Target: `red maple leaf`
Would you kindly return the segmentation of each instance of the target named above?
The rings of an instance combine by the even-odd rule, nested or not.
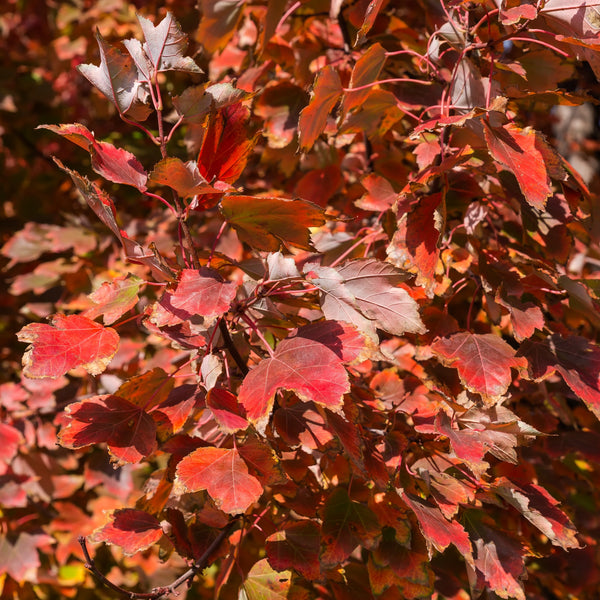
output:
[[[259,481],[248,472],[248,468],[236,449],[207,447],[199,448],[182,459],[177,467],[177,482],[189,491],[206,490],[221,510],[230,514],[237,514],[245,512],[251,505],[259,499],[263,492],[263,488]]]
[[[18,334],[18,340],[32,344],[23,357],[24,375],[34,378],[57,378],[77,367],[82,367],[95,376],[104,370],[118,349],[119,337],[115,330],[104,327],[88,318],[80,315],[68,315],[57,314],[53,316],[51,325],[36,323],[25,326]]]
[[[60,433],[59,437],[61,445],[72,448],[78,448],[99,443],[107,443],[112,456],[121,463],[136,463],[156,450],[156,426],[153,420],[142,408],[118,396],[106,395],[91,398],[69,405],[66,410],[70,422]]]
[[[132,509],[115,510],[111,515],[111,521],[94,532],[90,538],[93,542],[105,542],[109,544],[115,544],[121,547],[126,555],[131,555],[149,548],[162,537],[163,533],[160,523],[154,516],[140,510]]]

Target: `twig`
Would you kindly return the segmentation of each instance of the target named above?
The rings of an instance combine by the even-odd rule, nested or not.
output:
[[[86,561],[85,566],[97,580],[120,595],[133,600],[159,600],[170,594],[175,593],[176,589],[185,583],[190,581],[208,565],[208,560],[212,554],[232,532],[238,523],[238,519],[233,519],[229,523],[219,534],[204,553],[188,570],[169,585],[155,588],[150,592],[133,592],[122,588],[112,582],[99,571],[89,553],[85,537],[80,535],[77,540],[80,544]]]
[[[239,353],[230,335],[227,325],[222,318],[219,322],[219,328],[224,341],[226,347],[229,352],[243,375],[245,375],[250,371]]]

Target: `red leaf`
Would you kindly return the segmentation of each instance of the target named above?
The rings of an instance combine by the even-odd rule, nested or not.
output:
[[[361,180],[361,184],[368,192],[355,202],[356,206],[364,210],[381,212],[390,209],[396,202],[399,196],[394,190],[389,181],[385,178],[374,173],[370,173]]]
[[[381,526],[375,515],[367,506],[351,500],[346,490],[338,487],[334,489],[325,502],[322,513],[322,539],[323,549],[321,555],[321,565],[326,569],[335,567],[347,559],[359,544],[366,548],[371,549],[375,547],[377,540],[381,534]]]
[[[57,378],[77,367],[82,367],[93,375],[102,373],[116,352],[119,342],[119,336],[113,329],[104,327],[88,318],[78,315],[66,316],[58,313],[52,319],[52,325],[35,323],[25,326],[18,334],[18,340],[31,344],[23,357],[24,373],[27,377],[38,378]]]
[[[287,200],[280,198],[257,197],[247,196],[226,196],[221,203],[221,210],[225,218],[235,229],[241,240],[247,243],[255,249],[276,252],[283,246],[289,245],[307,250],[311,249],[309,228],[321,226],[325,223],[326,218],[322,209],[312,203],[302,200]]]
[[[128,276],[115,279],[110,282],[104,282],[98,289],[88,296],[92,300],[95,305],[85,311],[82,315],[88,318],[93,319],[101,314],[105,325],[109,325],[113,323],[120,317],[136,305],[139,299],[138,292],[143,280],[134,275],[129,274]]]
[[[208,181],[215,179],[228,183],[233,183],[239,178],[246,164],[249,154],[254,146],[254,139],[248,139],[247,123],[249,114],[248,109],[240,103],[224,107],[215,115],[210,118],[207,128],[204,133],[197,161],[200,174]]]
[[[416,269],[418,275],[416,284],[424,286],[428,295],[432,295],[435,282],[435,274],[439,258],[438,241],[442,231],[443,224],[438,208],[442,199],[439,193],[420,198],[399,222],[391,243],[387,250],[388,257],[393,264],[402,269]]]
[[[468,560],[471,555],[471,547],[468,534],[460,524],[456,521],[448,521],[437,507],[429,506],[419,499],[403,492],[402,498],[413,511],[417,518],[419,525],[428,545],[431,556],[431,546],[435,547],[439,552],[443,552],[450,544],[454,545],[464,557]]]
[[[198,270],[186,269],[182,270],[180,280],[175,291],[169,294],[169,301],[170,305],[189,316],[198,315],[205,317],[215,317],[227,312],[236,294],[237,286],[234,282],[225,282],[218,272],[209,268],[203,267]]]
[[[380,10],[383,4],[383,0],[371,0],[365,12],[363,22],[357,34],[355,45],[358,46],[364,42],[367,34],[373,26]]]
[[[189,161],[185,163],[178,158],[172,157],[167,157],[156,164],[148,179],[149,186],[158,186],[165,185],[170,187],[176,191],[181,197],[186,198],[200,194],[224,192],[230,190],[230,186],[221,182],[220,189],[208,183],[201,174],[195,161]]]
[[[130,556],[148,548],[160,540],[163,534],[159,521],[152,515],[140,510],[132,509],[120,509],[112,513],[110,522],[94,532],[90,539],[94,542],[103,542],[120,546],[125,554]]]
[[[37,569],[41,565],[37,549],[38,546],[48,541],[48,536],[42,534],[32,535],[24,532],[20,533],[15,543],[11,543],[5,535],[0,535],[0,575],[7,574],[11,577],[18,583],[25,581],[37,581]]]
[[[78,448],[99,443],[107,443],[112,456],[120,463],[136,463],[156,450],[156,427],[153,420],[143,409],[120,397],[111,395],[104,395],[91,398],[69,405],[66,410],[69,420],[68,425],[60,431],[59,438],[61,445],[71,448]]]
[[[19,444],[23,441],[23,437],[19,430],[5,423],[0,423],[0,474],[3,474],[8,468],[9,463],[16,454]]]
[[[114,394],[128,401],[136,406],[145,410],[150,410],[166,400],[174,386],[175,379],[169,376],[162,368],[156,367],[150,371],[133,377],[122,384]]]
[[[251,433],[245,438],[244,443],[239,446],[238,450],[245,463],[247,464],[252,474],[257,477],[261,484],[265,486],[285,485],[289,480],[281,465],[279,458],[273,448],[268,441],[264,441],[255,433]]]
[[[342,364],[344,343],[341,338],[333,333],[326,343],[314,338],[314,328],[308,330],[306,338],[304,334],[304,328],[300,328],[294,337],[288,338],[279,343],[272,357],[261,361],[245,378],[239,391],[238,401],[245,407],[249,421],[260,430],[264,430],[272,408],[275,394],[279,389],[291,390],[303,400],[313,401],[334,411],[339,411],[343,402],[343,395],[350,390],[347,372]],[[340,326],[340,334],[344,331]]]
[[[322,70],[318,74],[313,88],[312,97],[308,106],[301,111],[298,126],[300,144],[303,150],[307,150],[311,148],[319,136],[324,130],[326,125],[327,119],[342,93],[342,85],[338,74],[334,67],[328,65]]]
[[[360,88],[377,80],[387,58],[385,49],[378,43],[374,43],[363,53],[357,61],[353,69],[348,88]],[[343,114],[360,105],[365,101],[371,90],[371,87],[353,92],[347,91],[344,96],[342,106]]]
[[[495,300],[509,311],[515,339],[520,342],[532,336],[536,329],[543,331],[545,324],[543,314],[540,308],[531,302],[522,302],[512,297],[505,299],[498,297]]]
[[[494,490],[536,527],[555,545],[559,546],[566,550],[581,547],[576,537],[576,529],[565,514],[557,508],[558,502],[543,488],[534,484],[528,484],[520,487],[505,478],[499,478],[493,485]]]
[[[263,493],[263,489],[259,481],[248,473],[248,469],[236,449],[207,447],[199,448],[182,459],[177,467],[177,482],[190,492],[206,490],[220,509],[227,513],[232,514],[244,513],[250,506],[258,500]]]
[[[85,77],[109,99],[113,102],[120,113],[139,121],[143,121],[147,118],[151,111],[148,100],[149,95],[147,89],[139,83],[137,69],[131,57],[123,54],[105,42],[98,31],[96,36],[99,47],[101,62],[100,66],[89,64],[83,64],[78,67],[79,72]]]
[[[67,125],[42,125],[38,128],[45,128],[62,136],[90,152],[92,163],[92,167],[95,171],[106,179],[115,183],[131,185],[142,191],[146,190],[147,174],[142,165],[133,154],[123,149],[117,148],[109,143],[96,141],[94,134],[82,125],[76,123]]]
[[[542,143],[537,140],[537,131],[529,129],[521,129],[512,124],[507,124],[500,128],[488,126],[484,118],[483,123],[486,141],[490,153],[495,160],[515,176],[525,199],[530,205],[539,210],[543,210],[552,191],[542,151],[537,147]]]
[[[227,43],[235,31],[242,13],[243,5],[237,0],[223,0],[216,2],[213,0],[200,0],[200,4],[202,11],[202,17],[196,37],[200,40],[207,52],[212,53],[223,48]]]
[[[480,523],[475,523],[472,528],[477,531],[472,536],[475,557],[472,565],[467,563],[467,569],[473,597],[479,597],[484,590],[491,589],[500,597],[508,597],[520,600],[525,600],[525,596],[520,579],[525,576],[524,551],[522,546],[499,531],[495,531]]]
[[[320,565],[319,561],[320,539],[319,527],[311,521],[301,521],[287,526],[267,538],[265,548],[269,562],[274,569],[278,571],[293,569],[306,579],[310,581],[320,578]]]
[[[491,404],[495,403],[507,390],[512,381],[511,372],[511,367],[516,368],[524,365],[523,359],[515,357],[515,352],[512,347],[502,340],[499,336],[492,334],[473,334],[469,332],[461,332],[434,342],[431,347],[433,351],[445,365],[457,368],[461,380],[468,389],[481,395],[486,403]]]
[[[115,183],[131,185],[143,192],[147,189],[146,184],[148,176],[142,165],[133,154],[123,149],[117,148],[111,144],[104,142],[95,142],[90,148],[92,160],[92,167],[95,171],[106,179]]]
[[[543,380],[558,371],[572,391],[585,402],[586,406],[600,419],[600,347],[579,336],[570,336],[566,338],[555,334],[542,341],[526,340],[521,347],[518,354],[526,358],[529,364],[528,371],[531,378],[537,381]]]
[[[208,393],[206,400],[207,407],[210,408],[221,430],[228,435],[237,431],[246,429],[248,426],[248,422],[244,416],[246,412],[238,402],[236,396],[230,392],[226,390],[218,388],[212,388]]]
[[[423,333],[424,327],[419,315],[417,304],[405,290],[395,286],[404,279],[404,275],[391,264],[372,259],[348,261],[338,268],[320,267],[310,264],[305,265],[306,277],[323,291],[322,308],[327,319],[335,319],[352,323],[372,338],[376,327],[397,335],[408,332]],[[317,274],[316,278],[310,274]]]
[[[283,81],[265,88],[256,102],[254,112],[264,119],[263,135],[267,137],[269,146],[273,148],[284,148],[293,141],[297,133],[297,125],[301,109],[307,104],[308,94],[300,87],[287,80]]]

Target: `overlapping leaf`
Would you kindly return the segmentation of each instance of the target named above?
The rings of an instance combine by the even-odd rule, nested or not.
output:
[[[245,378],[239,391],[238,401],[245,407],[249,421],[255,424],[263,432],[272,409],[275,393],[279,390],[291,390],[303,400],[311,400],[334,411],[339,411],[342,405],[343,395],[349,391],[349,378],[343,363],[358,356],[354,351],[348,356],[348,349],[353,347],[347,343],[347,331],[342,324],[336,324],[332,327],[328,325],[326,330],[309,326],[298,330],[295,335],[284,340],[278,345],[272,357],[262,360]]]
[[[298,125],[300,144],[302,148],[306,150],[311,148],[319,136],[324,131],[327,121],[327,119],[333,108],[342,94],[342,87],[340,79],[336,69],[331,66],[326,66],[318,75],[315,82],[311,99],[309,105],[301,111]]]
[[[142,408],[123,398],[113,395],[101,395],[68,405],[66,410],[69,420],[67,426],[62,429],[59,436],[60,442],[64,447],[79,448],[94,444],[107,443],[111,454],[118,463],[136,463],[156,450],[156,425],[151,416]]]
[[[401,335],[407,332],[416,333],[423,333],[425,329],[419,315],[417,304],[404,289],[396,286],[404,279],[403,274],[392,265],[375,259],[348,261],[338,268],[322,267],[311,264],[306,265],[307,278],[322,291],[322,309],[327,318],[349,322],[373,337],[375,327],[396,335]]]
[[[292,246],[308,250],[311,249],[309,228],[321,226],[325,223],[324,211],[312,203],[302,200],[287,200],[280,198],[267,197],[235,196],[225,196],[221,202],[221,210],[224,216],[237,232],[240,239],[256,249],[277,252],[281,247]]]
[[[281,571],[288,569],[293,569],[307,579],[312,580],[319,578],[320,574],[319,552],[320,548],[320,534],[319,527],[311,521],[301,521],[289,525],[267,538],[265,549],[269,562],[274,569]]]
[[[259,481],[248,472],[248,468],[236,449],[205,447],[196,450],[182,459],[177,467],[177,482],[185,489],[189,491],[207,490],[219,508],[225,512],[232,514],[244,513],[251,505],[259,499],[263,492],[263,488]]]
[[[91,538],[94,542],[103,542],[120,546],[125,554],[130,556],[146,549],[153,545],[162,537],[163,533],[160,523],[154,516],[144,511],[133,509],[123,509],[114,511],[111,515],[111,521],[94,532]]]
[[[561,547],[566,550],[580,547],[576,534],[575,528],[567,516],[557,507],[558,503],[544,488],[534,484],[528,484],[522,487],[518,486],[505,478],[500,478],[494,482],[494,489],[500,496],[516,509],[548,538],[553,544]]]
[[[80,123],[64,125],[42,125],[38,128],[45,128],[66,138],[90,152],[92,163],[92,168],[99,174],[108,180],[117,183],[131,185],[142,191],[146,190],[147,174],[142,165],[132,153],[106,142],[97,141],[93,133]]]
[[[31,344],[23,357],[24,375],[34,378],[57,378],[77,367],[84,367],[92,376],[103,372],[118,349],[119,337],[115,330],[104,327],[88,318],[80,315],[67,315],[57,314],[52,319],[51,324],[32,323],[26,326],[18,333],[18,340]]]
[[[100,52],[101,61],[100,66],[89,64],[79,65],[78,70],[115,105],[120,114],[125,114],[131,118],[141,121],[145,120],[151,112],[149,105],[149,91],[138,79],[138,70],[131,57],[123,54],[105,42],[98,31],[96,36]]]
[[[138,292],[143,280],[136,276],[129,274],[128,276],[115,279],[110,282],[105,282],[89,296],[95,305],[83,312],[83,316],[93,319],[101,314],[105,325],[109,325],[113,323],[126,312],[135,306],[139,300],[138,296]]]
[[[519,356],[527,358],[529,376],[536,381],[544,380],[556,371],[560,373],[564,380],[574,393],[584,401],[586,406],[600,419],[600,348],[584,338],[577,336],[564,337],[559,334],[555,334],[542,341],[534,340],[525,340],[519,351]]]
[[[240,600],[285,600],[290,597],[288,595],[291,583],[291,571],[276,571],[271,567],[266,559],[262,559],[253,565],[242,585],[242,592],[240,595]]]
[[[531,129],[521,129],[512,124],[501,127],[489,127],[483,119],[486,142],[491,155],[496,161],[515,176],[525,199],[530,205],[539,210],[543,210],[552,191],[543,153],[538,147],[543,143],[537,139],[538,133]]]
[[[324,568],[332,568],[346,560],[359,544],[370,549],[376,546],[376,542],[381,534],[381,526],[373,512],[366,506],[350,499],[346,490],[342,488],[336,488],[328,497],[323,508],[322,541],[321,563]]]
[[[505,394],[512,380],[511,368],[518,368],[524,366],[523,358],[516,357],[514,349],[499,337],[493,334],[475,334],[468,332],[462,332],[438,340],[431,345],[432,349],[445,365],[457,368],[460,377],[464,385],[470,390],[480,394],[486,403],[492,404]]]

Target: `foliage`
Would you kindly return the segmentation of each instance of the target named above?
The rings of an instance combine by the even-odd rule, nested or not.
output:
[[[594,98],[577,84],[600,70],[597,51],[598,14],[596,1],[520,3],[355,1],[200,1],[198,14],[193,7],[126,9],[60,5],[49,38],[59,64],[39,68],[56,104],[71,104],[70,123],[41,125],[37,143],[18,133],[39,155],[31,167],[7,149],[11,178],[32,174],[21,187],[40,196],[41,222],[14,197],[3,205],[23,227],[8,234],[2,250],[12,282],[6,305],[16,318],[23,367],[7,352],[0,429],[0,585],[6,598],[164,597],[176,591],[190,598],[301,599],[502,597],[507,598],[594,598],[599,580],[598,525],[600,381],[597,196],[556,148],[552,136],[552,106],[577,106]],[[36,180],[53,160],[70,184],[56,183],[54,211]],[[0,22],[26,40],[27,14],[13,13]],[[22,113],[18,80],[2,103],[4,111]]]

